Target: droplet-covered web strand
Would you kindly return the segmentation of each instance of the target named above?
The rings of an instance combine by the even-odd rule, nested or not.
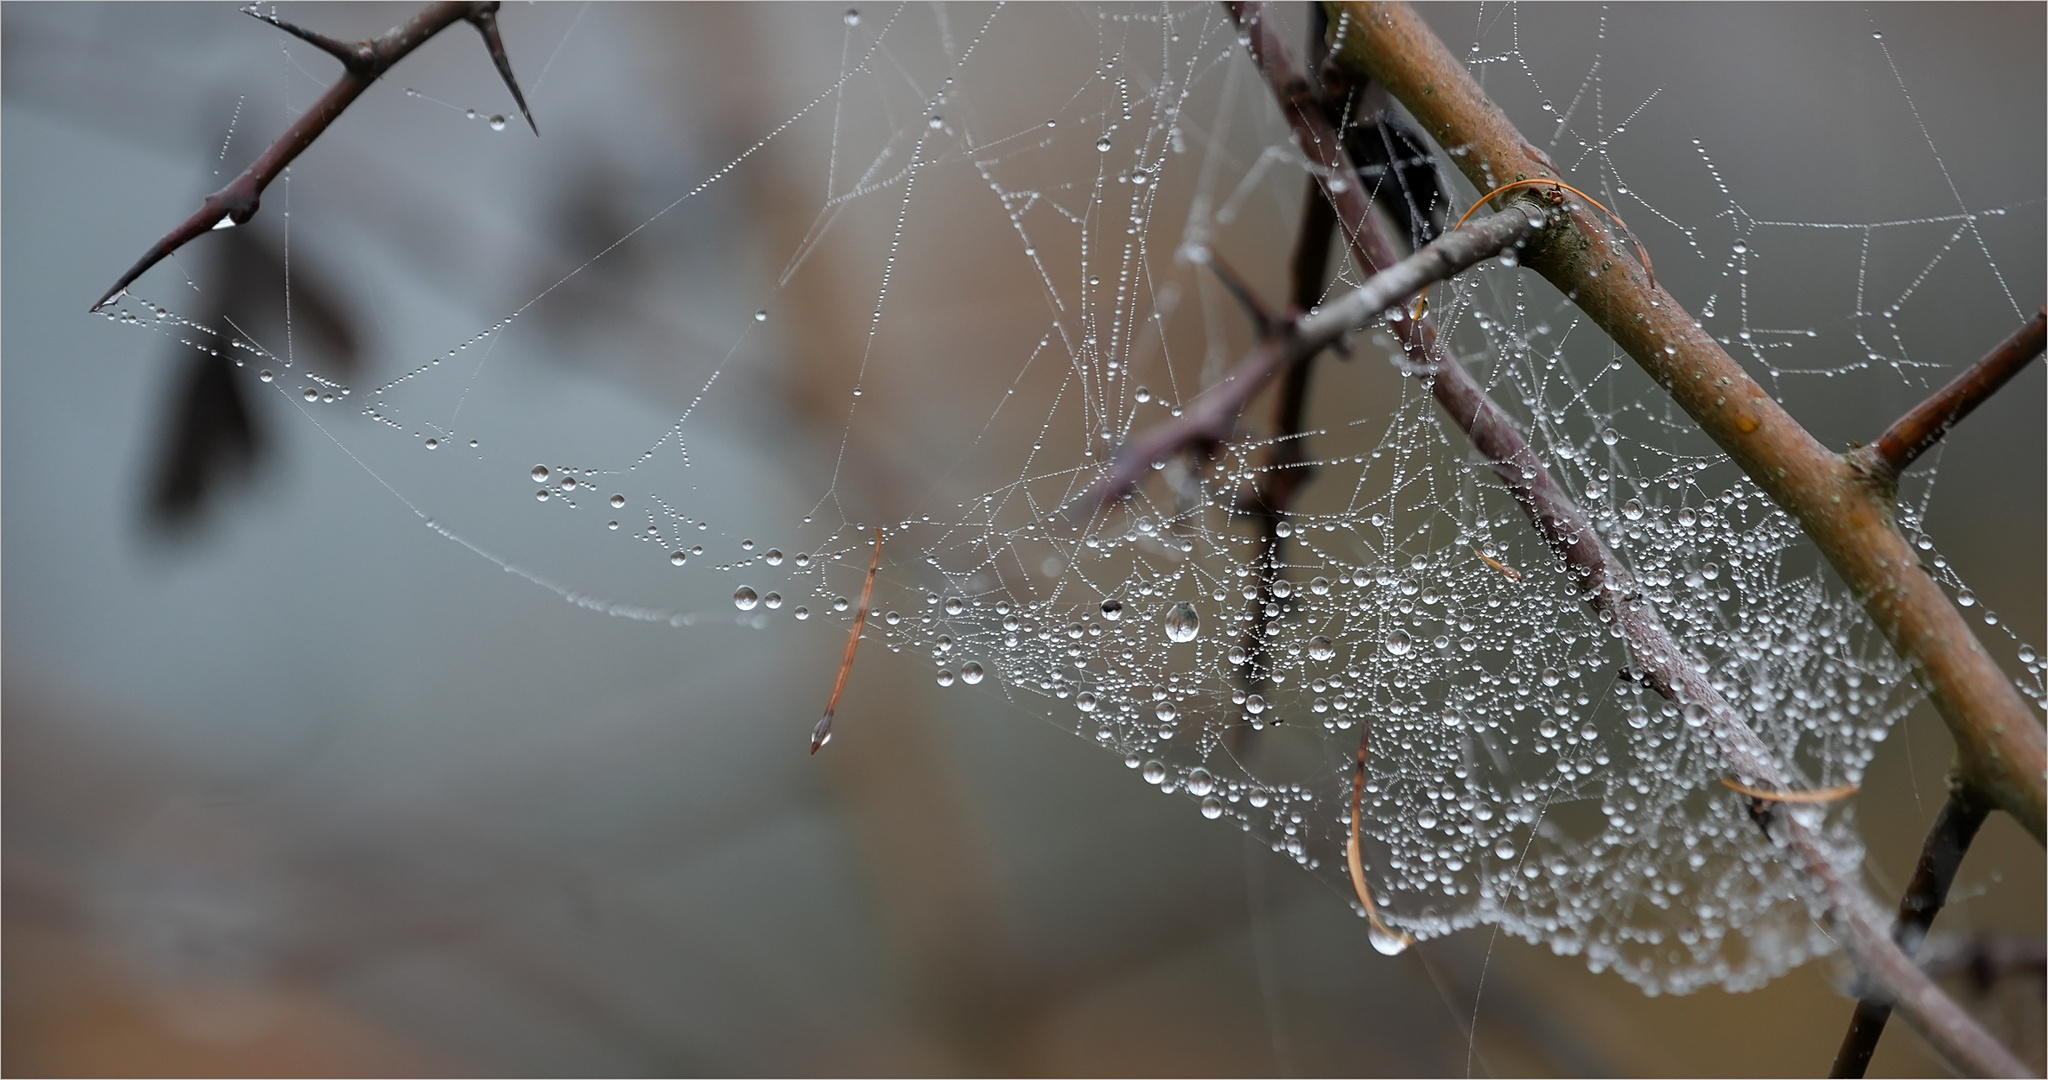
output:
[[[845,652],[832,693],[822,717],[814,730],[810,753],[815,754],[830,738],[833,717],[850,675],[870,605],[871,595],[879,565],[879,558],[883,536],[879,526],[876,530],[876,543]]]

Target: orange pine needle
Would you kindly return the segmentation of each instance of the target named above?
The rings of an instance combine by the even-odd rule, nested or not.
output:
[[[1514,181],[1497,188],[1478,199],[1460,219],[1456,227],[1461,227],[1482,206],[1494,197],[1504,192],[1518,188],[1545,186],[1570,192],[1604,213],[1617,225],[1629,240],[1644,268],[1651,288],[1656,286],[1654,268],[1646,249],[1616,212],[1572,186],[1556,179],[1534,178]]]
[[[1523,579],[1520,571],[1495,560],[1474,548],[1474,554],[1488,565],[1501,573],[1510,581],[1519,582]]]
[[[876,543],[847,645],[832,693],[822,717],[814,729],[810,753],[815,754],[830,738],[832,721],[851,672],[869,608],[872,591],[879,566],[879,559],[883,536],[882,528],[876,528]]]
[[[1347,867],[1357,896],[1372,927],[1381,934],[1405,947],[1413,942],[1412,936],[1403,931],[1392,929],[1381,920],[1365,879],[1360,841],[1360,825],[1362,813],[1362,796],[1366,762],[1366,748],[1362,738],[1354,770],[1351,820],[1346,850]]]
[[[1847,784],[1811,791],[1773,791],[1749,787],[1738,782],[1724,777],[1721,781],[1726,787],[1752,798],[1768,802],[1810,804],[1839,801],[1857,793],[1859,786],[1855,784]]]

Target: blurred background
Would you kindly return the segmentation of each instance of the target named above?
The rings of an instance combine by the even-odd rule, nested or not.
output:
[[[280,381],[84,310],[145,247],[249,161],[332,78],[333,61],[224,5],[0,5],[4,554],[4,1071],[41,1074],[1080,1073],[1115,1074],[1775,1074],[1824,1072],[1850,1013],[1835,966],[1814,963],[1754,994],[1655,998],[1524,942],[1469,933],[1382,958],[1340,892],[1135,780],[1121,762],[998,692],[941,691],[920,658],[864,649],[829,752],[802,752],[844,638],[735,622],[723,579],[685,580],[583,511],[534,508],[533,462],[628,463],[689,409],[690,516],[800,551],[799,520],[896,521],[1014,479],[998,448],[1027,439],[1042,410],[982,422],[1043,328],[1041,290],[987,187],[960,161],[923,185],[896,264],[899,193],[820,209],[921,107],[889,87],[935,85],[933,58],[975,46],[978,109],[1053,116],[1099,62],[1104,28],[1157,9],[872,8],[851,27],[844,5],[519,6],[500,21],[542,137],[527,132],[469,28],[452,27],[375,86],[270,192],[253,224],[196,242],[135,290],[191,319],[293,344]],[[1871,222],[2007,206],[1988,235],[1907,239],[1867,263],[1884,296],[1930,265],[1907,350],[1929,364],[1973,361],[2043,297],[2044,15],[2041,5],[1424,8],[1449,44],[1523,57],[1544,86],[1488,82],[1527,132],[1596,74],[1610,126],[1658,89],[1626,175],[1654,203],[1707,232],[1726,219]],[[1945,556],[2021,642],[2044,642],[2044,380],[2038,363],[1960,429],[1942,454],[1928,520]],[[1282,129],[1240,52],[1203,84],[1237,121],[1202,150],[1251,194],[1216,248],[1277,296],[1301,182],[1293,166],[1253,169]],[[1940,802],[1950,743],[1925,708],[1887,740],[1858,804],[1874,891],[1894,899]],[[1941,934],[2039,936],[2045,915],[2042,850],[1995,816],[1969,856]],[[364,437],[354,403],[300,402],[299,388],[382,386],[518,313],[471,376],[434,372],[445,446]],[[1756,319],[1852,322],[1855,256],[1822,231],[1782,233]],[[1832,446],[1870,437],[1925,391],[1886,370],[1864,379],[1786,381],[1786,404]],[[2032,1063],[2043,1062],[2039,974],[1961,993]],[[1651,214],[1628,211],[1676,295],[1693,304],[1721,270]],[[410,13],[406,6],[302,4],[279,13],[344,40],[375,35]],[[531,580],[707,616],[689,627],[602,617]],[[1941,1069],[1904,1025],[1892,1025],[1872,1072],[1913,1076]],[[828,90],[867,40],[880,76],[834,127]],[[905,554],[885,573],[884,598],[923,592]],[[1734,194],[1717,196],[1689,151],[1699,137]],[[869,335],[881,275],[892,266],[886,335]],[[1364,399],[1326,377],[1333,416]],[[743,154],[730,179],[676,202]]]

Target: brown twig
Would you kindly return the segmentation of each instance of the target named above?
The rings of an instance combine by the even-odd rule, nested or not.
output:
[[[1937,914],[1942,909],[1966,851],[1992,808],[1952,782],[1950,793],[1926,839],[1914,873],[1899,904],[1893,937],[1906,955],[1915,956]],[[1829,1073],[1831,1077],[1863,1077],[1893,1008],[1888,998],[1866,993],[1859,1001]]]
[[[1890,493],[1806,431],[1734,361],[1676,299],[1648,282],[1646,273],[1598,217],[1571,209],[1568,227],[1528,250],[1522,264],[1544,275],[1603,328],[1814,541],[1899,654],[1908,660],[1956,739],[1966,779],[2041,841],[2048,833],[2048,743],[2039,716],[2030,709],[1937,584],[1920,569],[1916,554],[1896,528]],[[1402,102],[1440,145],[1461,149],[1454,161],[1482,191],[1516,179],[1559,175],[1555,165],[1520,134],[1414,11],[1402,4],[1356,1],[1339,6],[1332,56],[1359,76],[1375,79]]]
[[[155,243],[89,310],[97,311],[158,262],[225,221],[235,225],[245,224],[257,213],[263,192],[299,154],[309,147],[359,95],[400,60],[454,22],[467,21],[483,36],[488,53],[536,135],[538,130],[511,70],[495,20],[497,1],[479,3],[438,3],[427,6],[406,22],[375,39],[346,43],[248,8],[245,12],[316,46],[338,59],[345,69],[340,78],[242,173],[203,200],[201,208]]]
[[[1409,353],[1416,377],[1426,379],[1440,406],[1483,454],[1575,580],[1582,597],[1613,621],[1646,683],[1672,701],[1700,709],[1730,771],[1747,785],[1782,791],[1794,788],[1766,746],[1707,676],[1696,669],[1631,575],[1537,457],[1508,416],[1438,342],[1432,319],[1394,314],[1390,321]],[[1885,934],[1880,911],[1824,840],[1797,813],[1773,814],[1780,823],[1779,838],[1834,920],[1847,949],[1871,983],[1882,987],[1934,1044],[1973,1072],[2024,1074],[2019,1061],[1913,965]],[[1340,194],[1360,188],[1356,173],[1333,137],[1328,119],[1302,105],[1298,87],[1304,83],[1276,32],[1261,19],[1261,4],[1240,4],[1231,8],[1304,151],[1331,170]],[[1360,206],[1355,210],[1339,199],[1339,214],[1362,265],[1389,266],[1393,248]],[[1417,29],[1410,46],[1448,54],[1410,10],[1399,11]],[[1599,233],[1617,259],[1621,255],[1603,229]],[[1576,213],[1567,212],[1579,230],[1588,226]],[[1382,18],[1379,5],[1366,14]]]
[[[1860,459],[1878,476],[1895,484],[1898,476],[1962,420],[2044,351],[2044,328],[2048,328],[2048,306],[2044,308],[1954,380],[1894,422]]]

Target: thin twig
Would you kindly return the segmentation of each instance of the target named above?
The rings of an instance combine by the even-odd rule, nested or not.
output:
[[[2044,351],[2044,328],[2048,328],[2048,307],[2044,307],[2007,338],[1955,379],[1892,424],[1876,442],[1865,459],[1879,475],[1895,483],[1899,475],[1963,419]]]
[[[317,46],[343,63],[343,75],[240,175],[203,200],[201,208],[155,243],[89,310],[98,311],[149,269],[197,237],[225,223],[243,225],[257,213],[263,192],[299,154],[309,147],[358,96],[401,59],[456,21],[467,21],[477,28],[493,61],[536,135],[538,131],[509,65],[495,19],[499,3],[438,3],[427,6],[406,22],[375,39],[348,44],[249,8],[244,12]]]
[[[1889,493],[1806,431],[1735,362],[1673,296],[1650,283],[1645,272],[1599,218],[1567,205],[1567,223],[1547,242],[1532,244],[1522,260],[1570,298],[1653,378],[1812,539],[1899,654],[1909,662],[1956,739],[1967,781],[2017,818],[2039,842],[2048,836],[2048,740],[2041,723],[1941,589],[1919,566],[1916,554],[1897,529]],[[1455,162],[1481,192],[1520,178],[1561,177],[1555,164],[1519,132],[1415,12],[1404,4],[1355,1],[1337,5],[1331,56],[1359,78],[1372,78],[1403,103],[1439,145],[1459,149]]]
[[[1893,936],[1907,956],[1915,956],[1933,921],[1944,905],[1963,858],[1992,807],[1954,783],[1925,841],[1916,869],[1900,902]],[[1863,1077],[1893,1008],[1888,998],[1866,993],[1857,1005],[1830,1072],[1831,1077]]]
[[[1428,383],[1440,406],[1486,458],[1575,581],[1581,596],[1616,627],[1645,683],[1670,700],[1701,712],[1728,768],[1744,785],[1783,792],[1795,788],[1768,748],[1702,670],[1696,668],[1624,564],[1608,549],[1591,523],[1553,478],[1508,416],[1438,342],[1433,319],[1390,312],[1390,321],[1411,356],[1411,371]],[[1973,1072],[2023,1075],[2023,1065],[1921,972],[1887,937],[1878,907],[1801,813],[1772,810],[1760,822],[1778,821],[1777,839],[1827,908],[1849,953],[1873,985],[1882,987],[1934,1044]],[[1302,107],[1296,88],[1304,81],[1275,30],[1261,18],[1262,4],[1243,4],[1230,7],[1305,151],[1334,172],[1331,188],[1358,189],[1357,174],[1334,139],[1327,118]],[[1339,214],[1362,265],[1388,265],[1394,248],[1360,206],[1355,214],[1340,200]],[[1512,214],[1517,202],[1488,221]]]
[[[1096,508],[1127,496],[1154,466],[1190,449],[1206,452],[1230,438],[1244,408],[1270,380],[1300,356],[1321,350],[1391,309],[1400,307],[1426,286],[1447,279],[1523,239],[1540,227],[1542,212],[1520,204],[1443,236],[1406,259],[1393,262],[1358,288],[1322,304],[1316,312],[1293,319],[1282,319],[1224,379],[1187,406],[1183,415],[1124,444],[1079,506]]]

